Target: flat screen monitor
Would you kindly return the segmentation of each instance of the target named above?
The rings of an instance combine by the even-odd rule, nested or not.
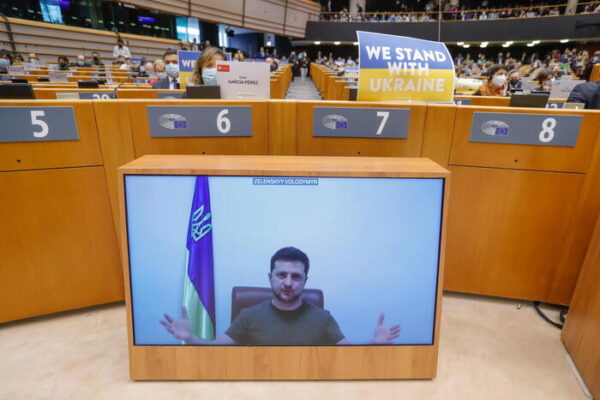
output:
[[[78,81],[78,87],[81,88],[99,88],[99,84],[98,81],[92,80],[90,81]]]
[[[188,99],[221,99],[220,85],[201,85],[199,86],[186,86],[186,95]]]
[[[35,99],[35,95],[33,89],[31,85],[27,83],[7,83],[0,85],[0,99]]]
[[[443,178],[399,178],[275,176],[227,176],[125,175],[125,214],[129,252],[129,267],[133,346],[231,345],[236,346],[362,346],[369,345],[410,346],[433,345],[436,316],[444,187]],[[378,328],[389,329],[384,333],[374,334]]]
[[[349,90],[349,100],[352,101],[356,101],[357,99],[357,91],[358,89],[354,87],[350,87]]]
[[[541,108],[545,108],[549,97],[549,93],[533,93],[531,94],[513,94],[510,99],[509,107],[522,107]]]

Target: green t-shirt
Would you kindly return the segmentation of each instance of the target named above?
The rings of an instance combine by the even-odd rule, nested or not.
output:
[[[298,309],[291,311],[282,311],[273,306],[270,300],[265,302],[243,309],[225,333],[238,343],[244,345],[308,345],[312,346],[325,345],[334,345],[345,337],[344,336],[335,320],[328,311],[305,302]]]

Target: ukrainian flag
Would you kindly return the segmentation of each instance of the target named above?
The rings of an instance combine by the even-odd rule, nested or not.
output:
[[[188,316],[192,332],[199,337],[206,340],[214,340],[216,327],[215,312],[214,269],[212,232],[212,221],[208,177],[202,176],[196,178],[195,187],[190,216],[187,238],[187,246],[186,274],[184,279],[183,304],[188,309]]]

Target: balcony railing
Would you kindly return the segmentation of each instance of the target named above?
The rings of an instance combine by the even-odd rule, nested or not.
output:
[[[517,18],[538,18],[579,14],[600,13],[600,1],[591,1],[577,4],[574,8],[566,4],[505,8],[452,9],[446,10],[416,11],[374,12],[353,13],[348,11],[332,12],[322,12],[318,14],[309,14],[309,21],[345,22],[380,22],[384,23],[401,22],[433,22],[438,21],[441,15],[442,20],[447,21],[490,20]]]

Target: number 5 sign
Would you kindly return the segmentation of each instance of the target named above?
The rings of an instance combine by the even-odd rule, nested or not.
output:
[[[0,107],[0,121],[2,121],[2,129],[0,132],[0,142],[25,142],[79,140],[78,132],[73,109],[72,107]]]
[[[579,115],[522,114],[475,112],[473,116],[470,137],[471,142],[497,143],[529,145],[575,147],[576,145],[583,117]]]

